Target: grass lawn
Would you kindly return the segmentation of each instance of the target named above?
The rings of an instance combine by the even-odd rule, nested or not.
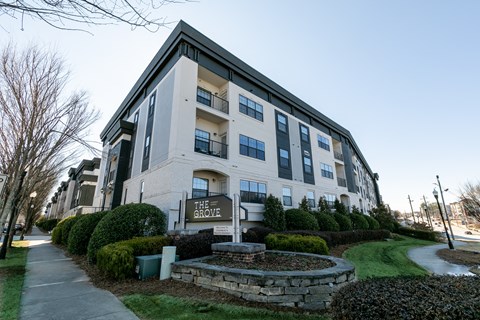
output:
[[[20,304],[23,283],[24,281],[25,268],[27,257],[28,247],[28,241],[16,241],[13,243],[14,247],[9,249],[5,260],[0,260],[0,318],[3,320],[14,320],[19,318]]]
[[[233,320],[247,319],[278,320],[302,319],[309,320],[326,320],[330,318],[318,315],[303,315],[291,313],[275,312],[268,310],[262,310],[231,305],[197,301],[192,299],[186,299],[174,297],[166,295],[145,295],[136,294],[126,296],[122,298],[123,303],[129,308],[141,319],[147,320],[160,319],[170,320],[179,319],[197,320],[201,319],[210,320],[222,320],[226,319]]]
[[[426,270],[416,264],[408,258],[407,253],[410,248],[436,244],[435,242],[421,240],[402,236],[403,240],[378,242],[370,242],[353,247],[344,252],[343,257],[352,262],[355,266],[358,280],[373,277],[413,276],[418,275],[425,275],[429,274]]]

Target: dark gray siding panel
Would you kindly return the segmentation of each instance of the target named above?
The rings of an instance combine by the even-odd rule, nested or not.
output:
[[[285,114],[287,121],[287,133],[278,130],[277,114],[283,114],[275,111],[276,134],[277,150],[277,156],[278,176],[281,178],[292,180],[292,160],[291,162],[292,157],[290,147],[290,141],[288,132],[289,132],[288,128],[289,124],[288,122],[288,118]],[[285,150],[289,152],[289,168],[284,168],[280,166],[280,148]]]
[[[289,114],[292,114],[292,106],[275,96],[276,95],[271,95],[271,100],[272,104]]]
[[[353,170],[352,155],[350,147],[348,143],[348,140],[344,139],[343,138],[342,145],[342,152],[344,157],[345,171],[346,178],[348,191],[354,193],[356,193],[356,186],[354,174]]]

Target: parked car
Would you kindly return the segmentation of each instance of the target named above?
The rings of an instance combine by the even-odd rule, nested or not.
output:
[[[470,235],[472,235],[472,232],[470,231],[465,231],[465,234]]]

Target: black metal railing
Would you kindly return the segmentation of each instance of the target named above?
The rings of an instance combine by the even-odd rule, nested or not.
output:
[[[195,137],[195,152],[202,153],[208,155],[217,157],[225,159],[227,159],[228,155],[228,145],[215,141],[199,137]]]
[[[344,161],[344,158],[342,153],[335,151],[334,152],[334,158],[341,161]]]
[[[337,178],[338,186],[345,187],[347,187],[346,179],[338,177]]]
[[[209,92],[201,88],[197,88],[197,102],[220,111],[224,113],[229,114],[229,102],[226,100],[219,97],[215,95],[213,95]]]

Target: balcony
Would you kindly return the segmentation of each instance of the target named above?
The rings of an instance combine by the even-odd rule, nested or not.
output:
[[[343,187],[347,187],[346,179],[338,177],[337,178],[338,186]]]
[[[210,107],[214,109],[222,112],[226,114],[229,114],[229,102],[226,100],[221,98],[202,88],[198,87],[197,88],[197,102],[206,106]]]
[[[334,158],[340,161],[344,161],[344,158],[342,153],[335,151],[334,152]]]
[[[196,136],[195,139],[195,152],[217,157],[225,159],[227,159],[228,153],[228,145],[215,141],[201,137]]]

